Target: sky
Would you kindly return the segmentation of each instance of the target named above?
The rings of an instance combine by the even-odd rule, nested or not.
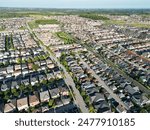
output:
[[[0,0],[0,7],[27,7],[44,8],[150,8],[150,0]]]

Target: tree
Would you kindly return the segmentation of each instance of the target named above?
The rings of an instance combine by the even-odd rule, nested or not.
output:
[[[6,35],[5,38],[5,51],[8,51],[8,35]]]
[[[52,99],[50,99],[48,105],[50,107],[52,107],[54,102],[54,100]]]
[[[9,61],[6,61],[4,65],[7,66],[10,64]]]
[[[89,112],[91,113],[95,113],[96,112],[93,106],[91,104],[89,107]]]
[[[31,112],[33,112],[35,111],[35,107],[30,107],[28,110],[29,114]]]
[[[140,111],[140,113],[147,113],[147,112],[143,107]]]
[[[56,104],[54,100],[52,107],[53,108],[57,107],[56,106]]]
[[[20,91],[24,91],[25,89],[25,85],[21,84],[19,87]]]
[[[2,63],[0,63],[0,67],[3,67],[5,65]]]
[[[47,84],[47,80],[43,80],[42,83],[42,84],[46,85]]]
[[[9,100],[10,96],[11,95],[9,90],[3,92],[3,96],[4,102],[7,102]]]
[[[39,59],[37,55],[35,58],[34,56],[34,61],[39,61]]]
[[[11,49],[14,49],[13,39],[13,35],[11,33],[10,42]]]
[[[27,61],[28,63],[32,63],[32,59],[30,57]]]
[[[49,58],[50,54],[48,52],[45,57],[47,58],[45,59]]]
[[[40,55],[39,58],[40,60],[44,60],[46,58],[42,55]]]
[[[55,79],[53,78],[51,78],[47,81],[50,83],[54,83]]]
[[[35,64],[32,65],[33,70],[37,71],[39,69],[39,65]]]
[[[111,20],[109,18],[105,16],[101,16],[97,14],[82,14],[78,16],[82,17],[87,18],[95,20]]]
[[[21,58],[17,58],[17,63],[20,64],[21,62]]]
[[[24,63],[26,63],[25,59],[22,59],[22,63],[26,64]]]
[[[85,102],[89,107],[90,101],[90,100],[89,96],[86,96],[85,101]]]
[[[7,95],[5,95],[3,99],[4,99],[4,102],[7,102],[9,100],[9,96]]]
[[[29,85],[27,86],[28,92],[32,92],[33,90],[33,89],[32,85]]]
[[[87,92],[83,91],[82,90],[81,95],[85,100],[86,97],[86,93]]]

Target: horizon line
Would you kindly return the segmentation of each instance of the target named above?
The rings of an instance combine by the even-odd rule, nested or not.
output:
[[[110,7],[106,8],[85,8],[87,7],[83,8],[85,7],[81,8],[76,7],[74,8],[66,7],[62,8],[56,7],[0,7],[1,8],[14,8],[18,9],[16,8],[21,9],[92,9],[90,10],[95,9],[150,9],[150,8],[140,8],[136,7],[128,8],[126,7],[122,8],[118,7],[114,8],[108,8]]]

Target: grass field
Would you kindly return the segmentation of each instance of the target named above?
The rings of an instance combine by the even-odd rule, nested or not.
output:
[[[126,21],[116,20],[106,20],[105,23],[105,25],[123,25],[121,26],[127,25],[132,27],[145,28],[150,28],[150,24],[136,23],[127,23]]]
[[[71,44],[75,42],[75,40],[68,34],[64,32],[57,32],[56,34],[59,38],[63,40],[65,44]]]
[[[24,26],[22,26],[18,29],[23,30],[28,29]]]
[[[52,24],[58,24],[60,23],[56,20],[54,19],[50,19],[48,20],[36,20],[28,23],[30,27],[30,28],[34,29],[32,28],[38,28],[40,24],[41,25]]]
[[[59,24],[59,22],[58,21],[54,19],[49,19],[51,20],[36,20],[35,23],[38,24],[44,25],[47,24]]]
[[[119,25],[125,25],[127,23],[125,21],[117,20],[107,20],[106,22],[105,20],[105,25],[114,25],[112,24]]]

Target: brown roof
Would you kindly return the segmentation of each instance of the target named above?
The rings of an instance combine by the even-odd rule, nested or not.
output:
[[[5,103],[4,112],[10,112],[14,110],[16,108],[14,104],[11,103],[7,103],[6,105]]]
[[[29,102],[30,106],[34,106],[38,104],[39,104],[39,100],[37,96],[36,95],[32,95],[32,97],[30,94],[29,98]]]
[[[17,106],[18,108],[24,106],[24,105],[28,105],[27,98],[27,97],[19,99],[17,101]]]
[[[28,64],[29,69],[32,69],[33,64],[31,63]]]

